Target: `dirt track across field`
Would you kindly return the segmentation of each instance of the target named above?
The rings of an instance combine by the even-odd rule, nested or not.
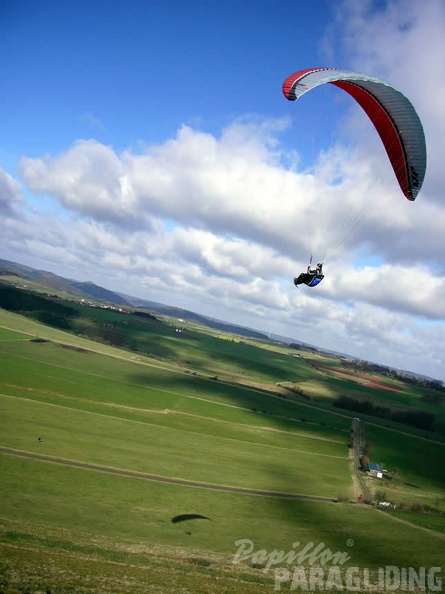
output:
[[[125,477],[154,481],[162,483],[205,489],[251,495],[288,499],[322,502],[336,502],[335,498],[299,494],[285,493],[236,487],[228,485],[218,485],[192,481],[177,478],[169,477],[116,468],[95,464],[64,459],[35,453],[12,449],[4,447],[0,447],[0,453],[8,455],[21,457],[36,460],[43,462],[63,465],[75,468],[107,473]]]

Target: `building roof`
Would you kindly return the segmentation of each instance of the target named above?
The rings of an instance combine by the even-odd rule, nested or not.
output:
[[[369,463],[368,466],[368,470],[370,471],[374,470],[374,471],[382,473],[383,471],[382,467],[378,464],[373,463]]]

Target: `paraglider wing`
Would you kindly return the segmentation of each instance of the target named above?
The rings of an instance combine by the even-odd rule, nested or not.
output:
[[[313,68],[299,71],[288,77],[283,84],[283,93],[288,100],[293,101],[301,97],[304,93],[321,84],[330,83],[342,89],[351,95],[367,114],[377,131],[383,143],[399,184],[405,196],[411,201],[415,199],[421,188],[426,173],[426,148],[423,128],[420,120],[410,101],[399,91],[383,80],[362,74],[334,68]]]

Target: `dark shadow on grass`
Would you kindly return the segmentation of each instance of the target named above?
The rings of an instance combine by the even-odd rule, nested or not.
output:
[[[185,513],[187,514],[182,514],[174,516],[171,520],[172,523],[180,523],[186,521],[197,520],[199,519],[210,520],[212,519],[207,516],[201,515],[202,514],[190,513]]]
[[[252,413],[264,416],[264,424],[268,425],[268,417],[274,417],[274,425],[279,424],[283,430],[293,429],[304,426],[305,430],[326,432],[330,428],[342,432],[345,436],[345,448],[347,443],[347,434],[350,429],[351,420],[347,416],[343,417],[331,414],[316,407],[308,406],[304,402],[262,389],[258,389],[225,382],[215,377],[187,372],[166,374],[153,368],[148,372],[134,373],[128,374],[128,381],[135,384],[155,389],[165,390],[181,396],[193,398],[200,398],[218,405],[227,405],[239,407]]]
[[[372,506],[346,502],[341,503],[333,499],[332,503],[326,502],[322,503],[288,498],[277,499],[271,498],[267,500],[271,515],[284,518],[289,523],[295,527],[293,542],[299,542],[298,547],[292,547],[292,542],[281,542],[278,547],[286,551],[301,551],[307,546],[308,556],[319,546],[320,556],[315,566],[320,564],[321,554],[328,549],[333,553],[342,553],[350,557],[345,566],[375,569],[388,566],[406,567],[408,560],[412,567],[423,567],[439,562],[440,552],[433,549],[429,552],[425,550],[421,550],[415,540],[409,542],[408,536],[410,528],[406,525],[399,531],[395,522],[393,529],[383,528],[383,524],[387,519],[385,513],[376,511]],[[281,480],[284,476],[288,482],[295,484],[295,491],[304,491],[306,479],[293,468],[279,463],[269,467],[267,471]],[[325,564],[326,571],[335,564],[332,559]],[[311,566],[311,559],[307,556],[304,566]],[[427,556],[433,552],[436,557],[435,561]],[[425,544],[430,540],[425,533]],[[306,537],[307,533],[311,534],[311,541]],[[325,558],[330,559],[327,552]]]

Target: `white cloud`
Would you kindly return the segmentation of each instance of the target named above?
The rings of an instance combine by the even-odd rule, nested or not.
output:
[[[55,157],[47,155],[40,159],[22,158],[20,162],[20,172],[31,190],[37,194],[49,194],[56,198],[68,209],[102,220],[135,227],[149,224],[143,212],[137,212],[137,200],[127,183],[123,164],[113,150],[93,140],[78,141],[66,152]]]
[[[7,215],[12,216],[19,208],[24,201],[20,184],[1,168],[0,169],[0,215]]]
[[[119,154],[96,141],[79,141],[65,153],[54,157],[46,156],[40,159],[22,158],[21,174],[33,192],[52,195],[69,211],[102,223],[111,223],[122,229],[151,229],[158,218],[225,237],[231,236],[253,244],[261,244],[289,256],[306,258],[306,254],[320,244],[320,257],[324,257],[328,244],[341,244],[364,218],[371,217],[372,224],[367,228],[382,239],[380,248],[390,254],[394,231],[410,230],[412,243],[417,241],[415,217],[395,189],[387,190],[382,179],[376,175],[365,155],[347,153],[339,146],[333,146],[331,151],[322,155],[311,173],[286,169],[277,158],[278,131],[267,121],[256,125],[236,123],[225,130],[219,140],[209,134],[183,127],[175,138],[161,146],[151,147],[138,154],[129,151]],[[380,193],[389,194],[384,212],[373,218]]]
[[[386,264],[379,267],[365,267],[359,270],[344,270],[335,281],[335,299],[340,301],[351,300],[377,305],[384,308],[390,312],[402,312],[427,319],[445,319],[445,278],[432,275],[430,269],[426,266],[417,265],[412,267]]]
[[[279,166],[274,147],[277,142],[276,133],[284,124],[265,121],[257,124],[236,122],[225,130],[220,138],[182,126],[175,138],[158,147],[151,147],[139,155],[128,151],[119,155],[110,148],[95,141],[78,141],[65,153],[52,157],[48,155],[39,159],[22,158],[19,169],[30,189],[35,193],[48,194],[58,199],[63,206],[73,212],[104,222],[111,222],[121,227],[148,228],[153,224],[152,217],[163,217],[178,223],[262,241],[274,245],[282,245],[286,243],[307,244],[310,230],[304,223],[304,210],[314,200],[317,190],[313,177],[288,171]]]

